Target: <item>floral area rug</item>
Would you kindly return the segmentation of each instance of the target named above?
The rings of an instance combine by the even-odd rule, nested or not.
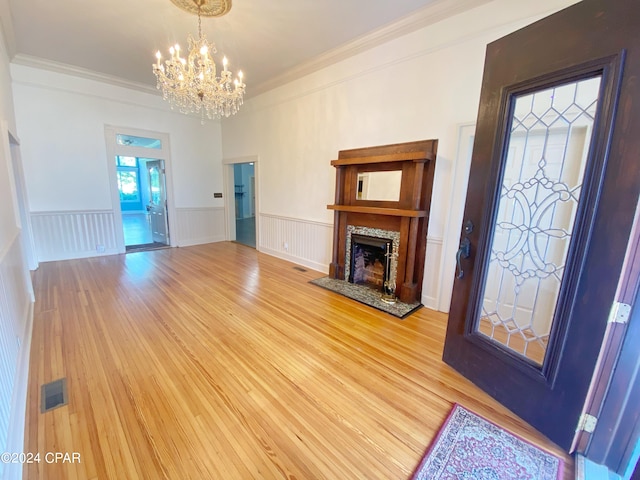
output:
[[[424,459],[414,474],[413,480],[558,480],[562,478],[562,460],[519,438],[492,423],[456,404]]]

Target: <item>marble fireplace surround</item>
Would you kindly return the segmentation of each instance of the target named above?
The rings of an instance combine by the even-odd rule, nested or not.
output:
[[[400,232],[396,232],[360,226],[348,225],[347,228],[346,243],[345,266],[345,281],[349,281],[350,268],[351,262],[351,238],[353,234],[383,239],[392,241],[392,247],[390,265],[390,276],[389,280],[395,282],[397,281],[397,266],[398,248],[400,236]]]
[[[402,302],[412,304],[421,302],[422,279],[424,273],[427,231],[438,140],[425,140],[407,143],[340,151],[338,158],[330,163],[336,168],[336,181],[335,204],[326,207],[334,211],[334,225],[332,259],[329,270],[329,278],[347,281],[349,273],[350,238],[352,233],[388,238],[389,232],[393,233],[394,264],[397,296]],[[398,201],[387,201],[363,200],[358,198],[358,173],[393,171],[402,171]]]

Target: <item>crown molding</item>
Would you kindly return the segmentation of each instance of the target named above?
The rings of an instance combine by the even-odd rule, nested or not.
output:
[[[267,81],[251,87],[245,96],[246,100],[318,71],[380,45],[478,6],[491,2],[493,0],[435,0],[428,5],[419,10],[383,27],[363,35],[343,45],[326,52],[298,65]],[[12,57],[11,63],[79,77],[124,88],[131,89],[154,95],[160,95],[157,89],[151,85],[124,79],[120,77],[104,74],[88,69],[25,54],[17,54]],[[11,55],[12,32],[3,31]]]
[[[23,54],[16,54],[11,61],[11,63],[19,65],[41,69],[49,71],[73,76],[108,84],[114,86],[140,91],[144,93],[155,95],[160,95],[157,89],[150,85],[123,79],[123,78],[105,74],[63,63]]]
[[[16,50],[15,37],[12,18],[9,6],[7,0],[0,0],[0,21],[2,37],[1,39],[6,50],[9,59],[10,58],[15,55]]]
[[[420,29],[481,5],[492,2],[492,0],[436,0],[427,6],[392,23],[371,32],[365,34],[348,43],[317,56],[310,60],[298,65],[275,77],[251,88],[245,97],[250,98],[261,94],[285,84],[298,79],[397,38],[401,37]]]

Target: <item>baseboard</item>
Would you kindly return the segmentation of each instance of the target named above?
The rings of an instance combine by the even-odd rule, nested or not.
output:
[[[296,264],[301,265],[313,270],[317,271],[321,273],[328,274],[329,270],[329,266],[310,261],[306,259],[287,254],[282,252],[262,247],[258,250],[261,252]]]
[[[106,249],[102,252],[91,251],[79,252],[74,252],[62,253],[55,256],[55,258],[39,258],[40,263],[41,262],[60,261],[76,259],[89,258],[102,256],[113,255],[126,252],[121,252],[114,248],[112,249]]]
[[[421,299],[423,305],[427,308],[434,310],[438,310],[439,306],[438,298],[436,297],[423,295]]]
[[[30,355],[33,328],[34,308],[34,304],[32,301],[29,305],[27,321],[25,323],[25,331],[22,337],[23,341],[20,347],[20,351],[13,390],[10,421],[7,439],[7,452],[11,452],[20,453],[24,451],[24,438],[26,415],[27,392],[28,388]],[[23,476],[23,471],[21,463],[6,463],[3,476],[3,480],[20,480]]]
[[[216,235],[218,236],[209,237],[194,239],[190,239],[186,241],[180,241],[178,245],[180,247],[184,247],[200,245],[210,243],[214,243],[221,242],[226,240],[224,235]]]

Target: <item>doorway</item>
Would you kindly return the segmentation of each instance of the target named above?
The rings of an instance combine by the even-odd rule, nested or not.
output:
[[[228,241],[236,242],[260,250],[260,240],[259,167],[259,156],[245,156],[235,158],[223,159],[223,166],[225,209],[226,237]]]
[[[118,185],[125,248],[127,252],[152,249],[165,247],[169,245],[168,225],[166,211],[166,184],[164,160],[158,159],[123,156],[116,155]]]
[[[168,139],[165,134],[136,131],[107,127],[106,133],[109,157],[109,166],[112,173],[112,195],[114,203],[114,222],[122,227],[115,230],[121,232],[119,247],[119,251],[132,252],[150,250],[171,246],[172,205],[170,191],[170,178],[168,174]]]
[[[31,219],[29,214],[30,210],[26,192],[26,188],[20,152],[20,145],[18,140],[8,129],[6,122],[2,122],[2,131],[7,133],[8,137],[12,167],[14,176],[15,195],[17,203],[19,225],[22,231],[21,238],[22,247],[26,262],[27,269],[33,271],[38,268],[39,263],[37,258],[31,223]],[[32,296],[33,293],[31,282],[26,287]]]
[[[236,237],[235,241],[244,245],[256,248],[256,232],[255,209],[255,167],[253,162],[233,164],[234,176],[235,223],[236,225]]]

